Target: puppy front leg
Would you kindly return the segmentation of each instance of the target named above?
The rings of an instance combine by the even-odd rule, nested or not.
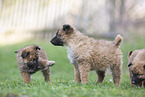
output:
[[[74,66],[74,74],[76,83],[80,83],[81,82],[79,68],[78,70],[78,66]]]
[[[25,72],[21,72],[21,75],[24,83],[30,83],[31,79],[30,77],[31,75],[29,73]]]
[[[80,74],[81,82],[82,84],[87,83],[89,80],[89,76],[90,66],[88,64],[82,63],[80,64],[79,65]]]
[[[55,63],[55,61],[47,61],[46,64],[48,66],[53,66]]]
[[[55,61],[42,60],[39,60],[40,64],[41,64],[45,67],[46,66],[53,66],[55,63]]]
[[[42,70],[43,76],[44,76],[44,80],[47,82],[48,82],[48,80],[51,85],[50,76],[50,66],[48,69]]]

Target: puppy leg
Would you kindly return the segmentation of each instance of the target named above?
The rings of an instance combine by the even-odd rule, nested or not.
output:
[[[113,79],[115,85],[119,85],[120,84],[121,76],[121,70],[122,72],[121,67],[122,66],[115,64],[112,66],[111,67],[111,68]]]
[[[100,70],[96,71],[98,79],[97,78],[97,83],[102,83],[105,77],[105,71],[98,71]]]
[[[47,61],[46,64],[48,66],[53,66],[55,63],[55,61]]]
[[[82,84],[87,83],[89,79],[89,75],[90,67],[88,63],[83,62],[79,64],[80,75],[81,81]]]
[[[39,60],[40,64],[41,64],[46,67],[47,66],[53,66],[55,63],[55,61],[42,60]]]
[[[25,72],[21,72],[21,75],[24,83],[30,83],[31,79],[30,77],[31,75],[29,73]]]
[[[78,70],[78,66],[74,66],[74,74],[76,83],[80,83],[81,82],[79,68]]]
[[[49,83],[51,83],[50,78],[50,68],[43,70],[42,71],[44,78],[44,79],[47,83],[49,80]]]

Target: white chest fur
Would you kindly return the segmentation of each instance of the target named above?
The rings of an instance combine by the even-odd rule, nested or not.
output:
[[[70,63],[75,65],[75,59],[74,61],[75,55],[74,50],[68,47],[67,46],[67,51],[68,55],[67,56],[70,62]]]
[[[68,55],[67,56],[71,64],[73,64],[73,59],[74,61],[73,55],[74,57],[73,53],[72,49],[71,49],[68,47],[67,46],[67,51]]]

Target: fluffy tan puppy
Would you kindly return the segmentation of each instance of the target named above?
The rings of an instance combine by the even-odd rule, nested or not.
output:
[[[130,51],[128,55],[128,67],[130,75],[130,79],[132,87],[133,86],[145,86],[145,49],[141,49],[141,50]]]
[[[17,58],[18,67],[21,73],[21,75],[23,79],[24,83],[29,83],[31,80],[31,75],[36,72],[40,70],[42,71],[44,78],[45,81],[49,81],[51,84],[50,77],[50,66],[54,65],[56,63],[53,61],[48,61],[48,58],[46,53],[42,48],[42,47],[35,45],[30,45],[16,51],[15,53],[17,53],[16,60]]]
[[[73,64],[75,73],[75,79],[77,83],[81,82],[82,83],[87,83],[89,79],[89,71],[91,70],[95,70],[98,76],[98,80],[97,81],[98,83],[102,83],[104,79],[106,70],[109,66],[111,68],[114,84],[119,85],[121,77],[121,75],[122,67],[121,69],[122,63],[122,53],[119,47],[122,41],[122,38],[119,34],[116,38],[115,41],[100,40],[96,40],[87,36],[84,35],[69,25],[63,25],[63,27],[57,31],[56,35],[51,41],[52,44],[56,46],[66,46],[68,51],[68,57],[71,63]]]

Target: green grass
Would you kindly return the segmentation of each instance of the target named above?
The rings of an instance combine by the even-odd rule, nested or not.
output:
[[[2,96],[13,97],[99,97],[97,96],[104,97],[114,97],[118,96],[135,97],[145,97],[145,88],[141,87],[142,88],[136,87],[131,87],[129,80],[129,75],[127,69],[127,55],[128,51],[136,49],[144,48],[143,42],[139,42],[137,45],[132,48],[132,45],[127,42],[124,42],[121,48],[123,52],[124,55],[123,60],[124,61],[123,68],[122,77],[120,87],[114,85],[112,79],[112,77],[110,71],[108,71],[104,81],[102,84],[96,84],[97,77],[95,73],[95,72],[92,71],[89,76],[89,80],[90,79],[88,84],[76,84],[74,81],[74,72],[73,67],[69,62],[67,58],[67,54],[66,49],[65,47],[56,47],[52,45],[47,41],[29,41],[21,43],[12,45],[10,45],[0,46],[0,97]],[[49,83],[45,82],[41,73],[42,72],[37,72],[32,76],[32,80],[30,84],[24,84],[17,66],[16,58],[16,54],[13,52],[18,49],[31,44],[36,44],[42,46],[47,53],[50,60],[52,60],[56,61],[56,63],[51,69],[51,78],[52,84],[50,85]]]

